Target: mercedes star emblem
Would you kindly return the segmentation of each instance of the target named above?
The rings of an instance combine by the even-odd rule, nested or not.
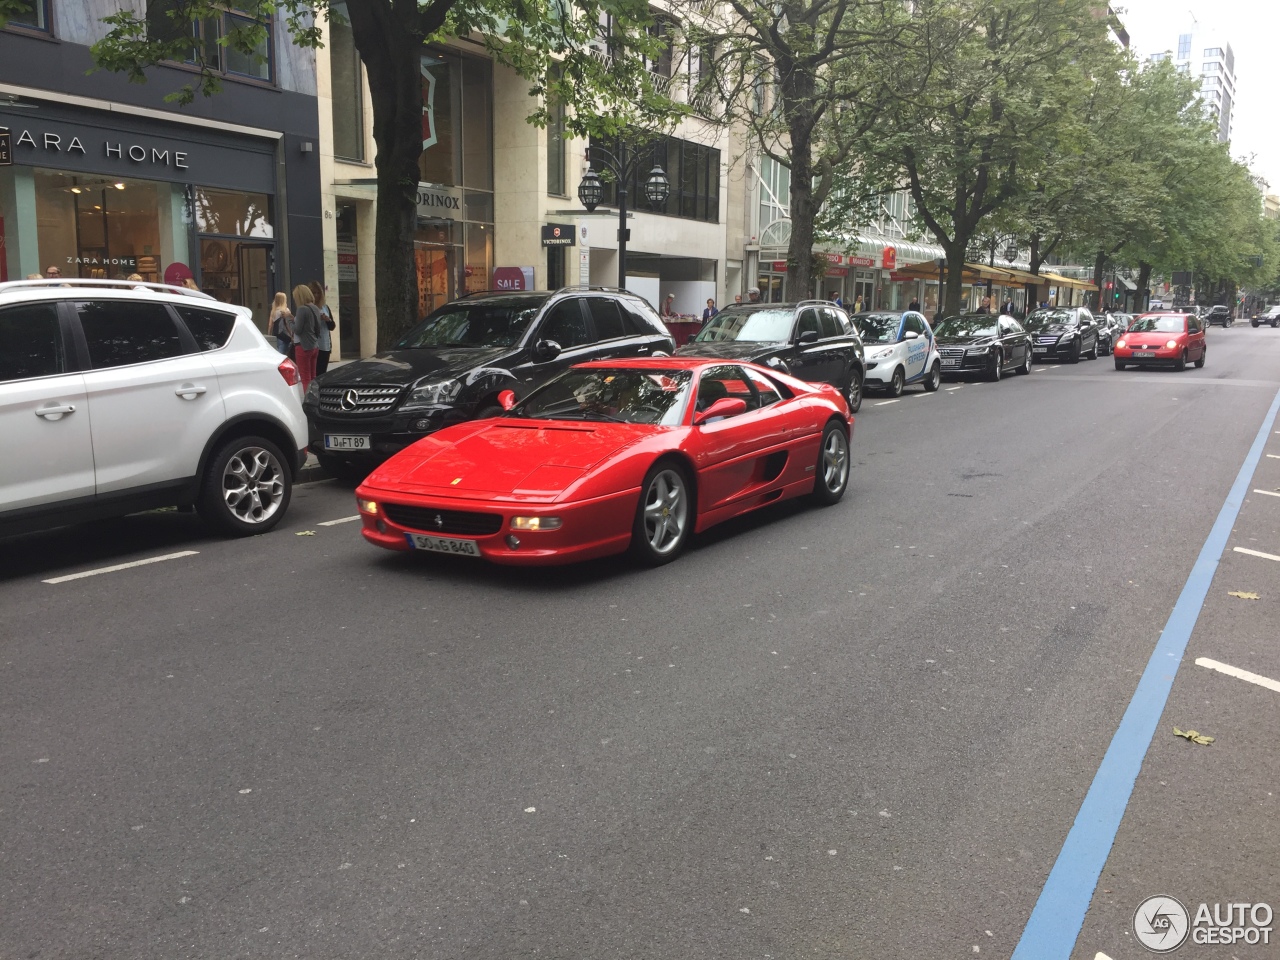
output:
[[[355,410],[358,400],[358,392],[354,389],[349,389],[343,393],[341,400],[341,405],[344,410]]]

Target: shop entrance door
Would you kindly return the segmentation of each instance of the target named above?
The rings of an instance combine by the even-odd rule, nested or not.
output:
[[[241,244],[238,251],[241,304],[252,309],[255,324],[265,333],[274,292],[274,244]]]
[[[877,306],[873,303],[874,289],[874,282],[869,279],[860,279],[855,281],[854,300],[855,305],[860,300],[862,310],[872,310]]]
[[[418,293],[418,319],[456,298],[454,264],[456,255],[453,246],[443,246],[414,241]]]

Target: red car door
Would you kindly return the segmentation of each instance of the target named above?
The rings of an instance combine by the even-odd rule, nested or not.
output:
[[[791,430],[785,402],[760,406],[760,399],[742,369],[734,364],[706,369],[700,378],[695,403],[695,417],[723,397],[739,397],[747,402],[749,410],[736,416],[710,421],[694,427],[697,433],[694,455],[698,471],[699,513],[705,514],[741,501],[744,508],[749,508],[755,495],[766,493],[785,465]]]
[[[1191,359],[1198,359],[1206,355],[1206,337],[1204,328],[1197,318],[1188,318],[1187,322],[1188,340],[1188,354]]]

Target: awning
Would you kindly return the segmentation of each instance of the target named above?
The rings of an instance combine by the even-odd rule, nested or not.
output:
[[[1050,272],[1041,273],[1044,282],[1052,286],[1094,291],[1098,290],[1097,285],[1091,282],[1069,278]]]
[[[932,281],[938,281],[939,271],[935,262],[927,262],[906,265],[892,271],[892,276],[895,280],[910,279]],[[985,279],[977,270],[973,269],[974,265],[966,263],[963,273],[963,282],[969,284],[983,283]],[[984,266],[982,270],[988,270]]]
[[[1027,271],[1013,268],[1001,268],[1010,278],[1020,284],[1034,284],[1038,285],[1045,282],[1043,275],[1033,274]]]
[[[1137,287],[1135,282],[1122,276],[1118,276],[1117,278],[1120,284],[1122,284],[1127,291],[1136,291]]]

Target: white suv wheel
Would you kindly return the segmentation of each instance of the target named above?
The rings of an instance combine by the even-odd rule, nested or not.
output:
[[[265,532],[275,526],[285,511],[291,496],[291,479],[285,467],[283,457],[276,445],[262,438],[250,436],[235,440],[220,448],[209,463],[200,496],[200,511],[207,521],[232,534],[247,535]]]

